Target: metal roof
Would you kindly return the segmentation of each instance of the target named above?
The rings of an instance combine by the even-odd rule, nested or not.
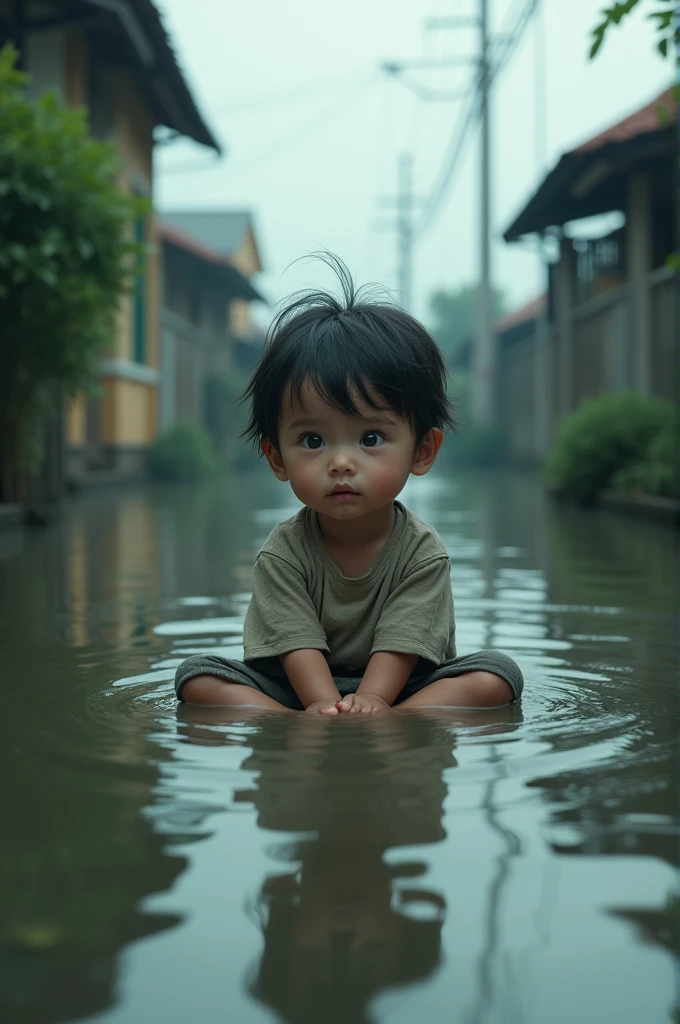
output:
[[[249,211],[231,211],[215,210],[211,211],[175,212],[163,212],[162,217],[165,223],[194,238],[204,246],[222,255],[231,255],[238,250],[249,228],[253,228]]]

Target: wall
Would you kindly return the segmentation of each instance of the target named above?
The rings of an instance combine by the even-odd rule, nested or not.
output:
[[[138,471],[141,459],[131,460],[132,452],[148,445],[157,435],[157,370],[159,362],[159,278],[156,227],[153,217],[149,214],[144,241],[151,248],[145,257],[144,353],[142,365],[135,364],[134,339],[134,299],[130,296],[124,297],[116,318],[116,328],[99,383],[103,393],[98,403],[88,402],[82,398],[73,401],[68,413],[67,426],[70,446],[82,448],[82,460],[70,460],[74,476],[96,467],[115,470],[125,465],[128,471]],[[113,105],[110,131],[105,132],[120,153],[123,166],[120,176],[120,185],[131,193],[151,198],[153,179],[153,121],[142,97],[126,74],[111,71]],[[69,102],[81,104],[88,99],[88,78],[86,43],[83,36],[72,34],[67,48],[68,62],[66,67],[67,97]],[[99,68],[100,83],[106,77],[107,69]],[[103,446],[107,451],[107,457],[103,459],[99,450]]]
[[[538,353],[538,321],[531,320],[499,336],[499,355],[497,381],[499,420],[506,434],[511,458],[518,462],[540,461],[552,443],[560,416],[577,408],[583,400],[604,392],[611,393],[632,390],[644,393],[647,389],[638,378],[639,364],[634,345],[630,287],[622,286],[572,309],[570,319],[571,349],[565,354],[561,341],[559,324],[550,325],[546,339],[546,357],[539,374]],[[673,271],[660,268],[647,275],[645,282],[650,298],[649,360],[651,368],[651,393],[671,401],[677,401],[680,367],[679,345],[680,321],[678,286]],[[546,422],[542,427],[538,420],[539,389],[548,389]],[[568,408],[563,408],[565,360],[568,356],[571,388]]]

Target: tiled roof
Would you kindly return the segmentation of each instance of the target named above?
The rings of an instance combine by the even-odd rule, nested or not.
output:
[[[156,3],[151,0],[131,0],[126,4],[105,3],[101,0],[84,0],[99,11],[101,17],[116,17],[121,27],[129,36],[140,31],[147,37],[146,47],[151,46],[151,54],[140,80],[147,83],[155,96],[161,116],[158,122],[202,144],[221,152],[221,147],[203,117],[188,85],[185,73],[181,69]]]
[[[666,127],[667,122],[660,118],[658,110],[659,106],[665,109],[670,118],[676,117],[677,107],[673,94],[673,90],[669,88],[663,92],[647,105],[568,152],[579,153],[595,150],[609,143],[616,142],[623,142],[651,132],[657,131]]]
[[[544,310],[546,303],[546,294],[544,293],[520,308],[496,321],[494,328],[495,332],[500,333],[508,330],[520,324],[535,318]]]
[[[625,201],[625,176],[630,174],[636,162],[656,161],[655,166],[667,168],[673,157],[677,129],[674,122],[677,117],[677,105],[672,88],[668,88],[653,100],[637,111],[563,154],[504,233],[505,241],[513,241],[523,236],[572,221],[622,208]],[[588,171],[597,170],[597,176],[584,188]],[[659,117],[659,106],[666,110],[668,117]],[[603,154],[606,146],[606,162]]]
[[[265,301],[260,294],[234,264],[226,254],[217,252],[205,246],[199,241],[189,236],[172,225],[160,220],[158,224],[158,235],[160,240],[181,249],[206,262],[223,269],[227,274],[227,278],[231,283],[237,296],[253,301]]]
[[[251,222],[251,214],[247,211],[235,211],[213,210],[215,211],[163,212],[164,222],[184,234],[190,236],[212,251],[224,255],[230,255],[238,249]]]

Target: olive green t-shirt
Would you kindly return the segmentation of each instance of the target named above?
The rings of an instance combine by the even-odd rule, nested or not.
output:
[[[357,578],[345,577],[330,556],[323,543],[316,513],[307,507],[274,528],[258,556],[253,571],[252,598],[246,614],[244,628],[244,660],[266,674],[282,674],[279,656],[292,650],[313,648],[323,651],[331,668],[339,675],[362,674],[373,652],[384,651],[415,654],[436,666],[455,655],[455,630],[449,558],[443,542],[433,529],[396,501],[394,530],[366,575]]]

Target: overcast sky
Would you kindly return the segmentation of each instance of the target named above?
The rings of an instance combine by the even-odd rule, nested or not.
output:
[[[461,108],[459,103],[424,103],[379,69],[383,60],[473,54],[477,41],[474,30],[425,31],[425,16],[474,14],[475,0],[304,0],[252,0],[247,4],[212,0],[162,0],[160,6],[180,61],[204,117],[228,152],[220,163],[209,150],[184,141],[157,149],[157,202],[160,209],[247,208],[253,212],[265,272],[259,285],[273,302],[296,288],[329,281],[315,266],[289,263],[317,248],[328,248],[343,258],[360,283],[378,281],[396,290],[397,245],[394,230],[375,230],[389,211],[379,197],[396,194],[398,154],[409,150],[414,156],[414,190],[425,197],[432,192]],[[541,283],[535,254],[521,247],[504,245],[500,236],[560,154],[652,99],[670,83],[671,67],[653,52],[653,30],[640,11],[611,33],[595,62],[587,62],[588,38],[604,0],[544,0],[547,130],[543,163],[536,142],[536,23],[531,23],[492,92],[494,276],[514,307],[537,295]],[[479,134],[473,132],[441,206],[414,248],[413,310],[427,321],[429,296],[434,289],[472,283],[478,274]],[[463,68],[413,73],[424,86],[455,91],[467,88],[472,70]],[[524,0],[489,0],[493,28],[498,32]]]

